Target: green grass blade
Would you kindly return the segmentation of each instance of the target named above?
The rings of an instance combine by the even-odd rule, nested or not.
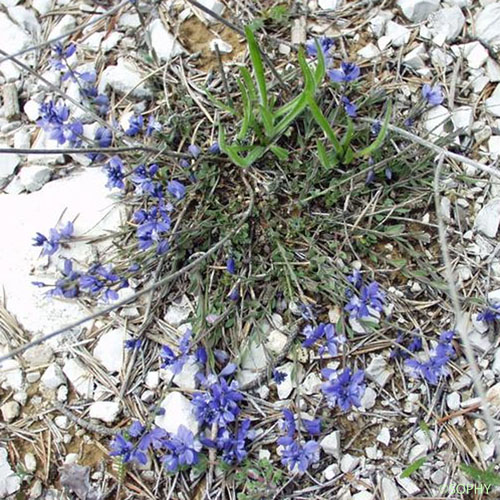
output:
[[[265,78],[265,74],[262,59],[259,48],[253,33],[249,26],[245,27],[245,32],[247,39],[249,48],[250,56],[254,68],[260,96],[261,104],[264,108],[268,109],[268,103],[267,90]]]
[[[426,462],[427,458],[428,457],[422,457],[414,462],[408,467],[403,471],[400,477],[402,478],[406,478],[416,471]]]
[[[328,121],[317,104],[313,96],[307,94],[307,103],[312,114],[316,121],[320,126],[332,144],[335,150],[338,155],[342,155],[343,149]]]
[[[259,105],[260,114],[262,118],[262,120],[267,137],[270,138],[274,135],[273,129],[274,127],[273,116],[269,110],[268,108],[265,108],[261,105]]]
[[[212,93],[207,90],[205,91],[206,95],[212,104],[213,104],[220,109],[229,113],[234,116],[237,115],[236,109],[235,108],[224,103],[220,100],[213,96]]]
[[[246,85],[247,91],[251,100],[257,101],[258,98],[256,89],[253,81],[251,77],[250,73],[247,68],[243,67],[240,67],[239,69],[242,77]]]
[[[252,105],[249,99],[246,88],[242,83],[240,79],[237,79],[237,83],[240,89],[243,105],[243,115],[241,129],[237,135],[237,139],[243,139],[247,134],[250,123],[253,118],[252,109]]]
[[[312,72],[307,62],[305,57],[303,48],[300,46],[298,54],[298,61],[302,71],[304,77],[305,83],[305,87],[304,91],[310,96],[314,97],[316,86],[314,77]]]
[[[348,117],[348,124],[346,133],[340,142],[343,147],[345,151],[347,148],[350,144],[354,134],[354,128],[352,120]]]
[[[314,74],[314,79],[317,88],[321,84],[324,78],[326,70],[325,64],[324,53],[317,38],[315,41],[318,57],[317,56],[318,62]]]
[[[284,132],[293,121],[302,113],[306,106],[307,102],[305,94],[304,93],[299,96],[301,98],[297,102],[295,106],[276,126],[274,130],[274,135],[279,135]]]
[[[324,145],[321,141],[317,140],[317,149],[318,157],[321,163],[324,168],[329,168],[329,160],[328,155],[326,149]]]
[[[277,158],[282,161],[288,160],[289,154],[287,150],[279,146],[275,145],[270,145],[269,147],[270,151],[274,153]]]
[[[373,143],[356,154],[356,157],[364,156],[368,156],[381,146],[385,138],[391,116],[392,108],[392,102],[388,101],[386,112],[383,125],[377,137]]]
[[[476,481],[486,485],[500,486],[500,477],[497,473],[490,469],[483,471],[475,467],[462,464],[461,463],[460,467],[466,474]]]

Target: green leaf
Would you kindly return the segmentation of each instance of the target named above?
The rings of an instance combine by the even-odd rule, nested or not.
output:
[[[365,156],[369,156],[374,151],[379,148],[382,144],[386,135],[389,123],[391,117],[392,107],[392,102],[388,101],[384,122],[379,133],[377,137],[373,143],[356,154],[356,157]]]
[[[416,471],[426,462],[427,458],[428,457],[422,457],[414,462],[402,472],[400,477],[402,478],[406,478]]]
[[[321,141],[317,140],[317,148],[318,156],[323,167],[325,168],[329,168],[330,164],[330,163],[326,149],[324,145]]]
[[[348,125],[346,133],[344,136],[341,141],[341,145],[343,146],[344,150],[350,145],[352,138],[354,134],[354,128],[352,120],[348,117]]]
[[[279,160],[283,161],[288,160],[289,154],[287,150],[279,146],[275,145],[270,145],[269,148],[276,156]]]
[[[268,108],[266,108],[261,105],[259,105],[260,115],[261,113],[262,120],[267,137],[270,138],[274,135],[273,132],[274,125],[273,121],[273,117],[271,113]]]
[[[249,51],[252,62],[254,68],[260,95],[261,104],[264,108],[268,109],[268,103],[267,90],[265,78],[265,73],[262,60],[261,53],[253,33],[251,29],[247,25],[245,28],[245,32],[249,47]]]
[[[258,99],[257,92],[249,71],[246,67],[240,67],[239,69],[242,77],[246,85],[246,89],[250,98],[251,99],[255,101]]]
[[[235,108],[224,103],[220,100],[213,96],[212,93],[207,90],[206,91],[206,95],[211,102],[213,104],[220,109],[221,109],[233,115],[236,115],[237,113]]]
[[[246,135],[248,131],[251,121],[253,120],[252,105],[249,99],[247,91],[240,79],[237,79],[237,83],[240,89],[243,105],[243,115],[241,127],[239,132],[237,135],[237,139],[243,139]]]
[[[472,466],[461,464],[460,467],[462,470],[464,472],[476,481],[486,485],[500,486],[500,475],[495,472],[490,467],[488,470],[484,471]]]
[[[295,107],[275,126],[274,131],[274,135],[277,136],[284,132],[293,121],[302,113],[305,108],[307,104],[306,98],[305,94],[301,94],[299,99],[295,105]]]
[[[317,56],[318,63],[315,70],[314,74],[315,86],[318,87],[322,82],[324,78],[326,70],[324,56],[323,51],[321,47],[317,38],[315,40],[317,50],[318,58]]]
[[[397,236],[403,233],[405,229],[405,225],[403,224],[397,224],[395,225],[385,226],[383,230],[384,230],[384,234],[385,233],[392,236]]]
[[[300,46],[298,54],[298,61],[304,76],[305,83],[305,87],[304,91],[305,91],[308,97],[312,97],[314,100],[315,88],[316,90],[315,80],[312,72],[306,60],[304,53],[304,49]]]
[[[306,97],[308,106],[316,121],[320,126],[332,144],[335,150],[338,155],[342,155],[342,147],[337,138],[333,130],[317,104],[313,96],[307,93]]]
[[[349,165],[351,163],[355,156],[354,152],[351,147],[346,147],[348,148],[344,150],[342,161],[345,165]]]

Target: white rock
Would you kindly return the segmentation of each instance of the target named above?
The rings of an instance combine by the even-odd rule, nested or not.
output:
[[[119,58],[116,66],[108,66],[103,72],[98,87],[99,93],[104,93],[109,85],[115,91],[122,94],[129,94],[137,98],[147,98],[152,96],[151,90],[147,88],[139,69],[133,63],[128,61],[123,58]]]
[[[15,23],[4,13],[0,11],[0,46],[9,53],[16,53],[31,46],[33,42],[33,38],[30,34]],[[0,71],[7,81],[14,81],[20,76],[20,69],[11,61],[7,61],[0,64]],[[26,59],[21,56],[22,61]]]
[[[491,114],[495,116],[500,117],[500,84],[498,84],[495,90],[491,96],[485,102],[485,107],[487,111]]]
[[[35,472],[37,464],[36,459],[33,453],[29,452],[27,453],[26,453],[24,457],[24,461],[25,467],[27,471],[32,473]]]
[[[495,198],[487,203],[478,213],[475,220],[474,227],[477,231],[481,232],[484,236],[492,238],[496,236],[500,222],[500,198]]]
[[[500,383],[498,383],[489,388],[486,394],[486,398],[493,408],[495,412],[499,411],[500,409]]]
[[[27,383],[32,384],[40,380],[41,376],[40,372],[36,371],[31,372],[27,373],[26,378]]]
[[[466,58],[469,68],[474,69],[479,69],[488,59],[488,52],[484,46],[478,41],[474,41],[466,44],[458,45],[456,51],[452,48],[455,53],[462,53],[465,58]]]
[[[425,63],[423,58],[426,56],[426,50],[424,44],[420,44],[403,57],[403,64],[408,67],[412,69],[417,70],[425,67]]]
[[[496,303],[500,303],[500,289],[496,289],[489,292],[488,293],[488,301],[494,304]]]
[[[360,458],[358,457],[353,456],[349,454],[345,454],[342,458],[340,463],[340,467],[342,472],[347,473],[351,472],[358,466],[360,462]]]
[[[435,12],[430,16],[429,23],[429,27],[433,35],[434,41],[440,46],[445,42],[450,42],[456,39],[460,34],[465,23],[465,18],[460,8],[456,6],[454,7],[444,8]]]
[[[28,396],[27,392],[23,391],[18,391],[20,392],[15,393],[13,397],[14,400],[18,402],[21,406],[24,406],[26,404],[28,397]]]
[[[343,0],[318,0],[318,5],[320,9],[329,10],[333,10],[337,9],[341,7],[343,3]]]
[[[244,351],[241,358],[241,365],[243,369],[257,371],[265,368],[267,364],[267,360],[266,351],[263,343],[259,343],[255,338]]]
[[[6,153],[1,155],[0,170],[0,181],[12,175],[19,164],[21,160],[20,156],[14,153]],[[9,147],[3,143],[0,147],[4,148]]]
[[[413,446],[410,451],[408,459],[410,464],[411,463],[412,463],[420,458],[424,457],[427,453],[428,448],[426,445],[422,444],[418,444],[418,445]]]
[[[74,359],[71,359],[66,361],[63,368],[63,372],[74,387],[78,394],[83,397],[89,399],[92,395],[94,386],[93,377],[80,362]]]
[[[370,19],[369,21],[371,29],[376,38],[380,38],[384,32],[385,27],[388,20],[390,20],[395,16],[389,11],[383,10],[378,14]]]
[[[366,369],[366,376],[374,381],[382,387],[384,387],[387,382],[392,375],[394,370],[387,368],[387,362],[385,358],[380,355],[375,355],[372,359],[369,365]]]
[[[154,399],[155,397],[155,393],[151,390],[147,389],[149,390],[144,391],[142,395],[141,396],[141,400],[147,403],[151,403]]]
[[[32,6],[40,15],[44,15],[48,12],[49,12],[52,7],[52,0],[33,0],[32,2]]]
[[[473,108],[469,106],[463,106],[454,109],[451,114],[451,118],[454,125],[455,129],[462,130],[462,134],[470,134],[472,124],[473,120]]]
[[[160,19],[156,19],[149,24],[148,30],[151,40],[152,45],[157,55],[160,60],[167,61],[180,54],[184,51],[183,47],[177,42],[172,34],[168,32]]]
[[[499,64],[494,60],[490,57],[488,57],[486,67],[486,71],[488,78],[490,82],[500,82],[500,64]]]
[[[500,375],[500,349],[497,349],[495,352],[494,358],[492,366],[492,370],[498,375]]]
[[[424,125],[425,129],[429,132],[429,138],[434,139],[447,135],[444,129],[444,125],[450,117],[450,113],[447,108],[441,105],[430,108],[427,112],[425,112],[423,117],[424,121]]]
[[[384,477],[381,482],[382,492],[382,500],[400,500],[401,496],[397,487],[397,486],[393,480],[388,478]]]
[[[420,488],[418,486],[414,481],[409,478],[405,477],[405,478],[396,477],[396,480],[401,487],[411,496],[415,495],[420,492]]]
[[[19,179],[26,191],[31,192],[37,191],[44,185],[48,182],[51,176],[52,170],[46,166],[38,165],[32,165],[22,169],[19,175]]]
[[[288,340],[288,336],[278,330],[272,330],[267,337],[265,345],[268,350],[274,354],[278,354],[282,352]]]
[[[89,408],[89,417],[100,420],[107,423],[113,423],[117,418],[121,410],[120,404],[119,402],[103,401],[98,401],[91,404]]]
[[[323,382],[321,378],[314,372],[311,372],[304,380],[301,385],[301,389],[304,394],[309,395],[315,394],[320,392],[321,386]]]
[[[223,14],[225,8],[223,3],[218,0],[199,0],[199,3],[206,7],[212,11],[219,15]],[[217,23],[218,21],[212,16],[207,13],[193,7],[191,7],[195,10],[207,21],[211,23]]]
[[[40,103],[32,99],[29,99],[25,104],[23,108],[24,112],[27,116],[30,121],[35,122],[40,116]]]
[[[59,402],[64,403],[67,401],[68,395],[68,388],[66,385],[63,385],[59,386],[56,393],[56,397]]]
[[[338,460],[340,460],[341,453],[340,438],[340,431],[333,431],[333,432],[324,437],[320,442],[320,446],[326,454],[332,455]]]
[[[41,378],[42,385],[48,389],[53,390],[57,389],[61,385],[66,383],[66,380],[62,371],[60,367],[55,362],[46,369]]]
[[[14,135],[14,148],[30,148],[31,142],[30,134],[27,128],[20,128]]]
[[[403,13],[410,21],[415,22],[420,22],[426,20],[430,14],[438,9],[440,5],[440,0],[398,0],[397,4],[401,9]]]
[[[159,375],[159,371],[149,371],[146,375],[145,380],[145,384],[148,388],[153,390],[157,388],[159,384],[159,379],[160,379]]]
[[[378,434],[376,439],[380,442],[386,446],[388,446],[390,442],[390,432],[388,428],[387,427],[383,427]]]
[[[447,405],[450,410],[455,411],[459,409],[460,407],[460,394],[457,392],[453,392],[449,394],[448,394],[446,398]]]
[[[386,27],[385,35],[389,38],[391,42],[394,47],[400,47],[403,45],[407,44],[410,38],[411,32],[409,29],[397,23],[392,21],[388,21]]]
[[[27,350],[23,355],[24,360],[28,363],[30,367],[35,367],[48,364],[52,360],[53,356],[53,350],[49,345],[45,344],[41,344],[33,347]]]
[[[373,493],[370,492],[365,490],[357,493],[352,496],[352,500],[374,500],[374,496]]]
[[[21,1],[19,0],[0,0],[0,4],[6,7],[11,7],[16,5]]]
[[[108,52],[117,46],[123,35],[116,31],[115,31],[106,36],[106,32],[102,31],[103,32],[96,32],[91,35],[87,38],[81,43],[83,47],[88,49],[94,52],[101,50],[105,53]]]
[[[55,417],[54,421],[58,428],[63,429],[63,430],[67,429],[69,425],[69,421],[67,416],[63,415],[59,415]]]
[[[2,363],[0,374],[0,381],[4,381],[3,386],[8,389],[9,388],[15,390],[21,390],[23,386],[23,372],[18,361],[14,359],[8,359]],[[6,354],[7,351],[3,352]]]
[[[137,28],[141,26],[140,16],[136,13],[126,12],[120,16],[118,23],[118,26],[124,28]]]
[[[488,148],[491,155],[495,158],[497,158],[500,154],[500,136],[491,136],[488,142]]]
[[[171,392],[162,400],[160,407],[164,410],[164,414],[160,415],[155,418],[155,424],[170,433],[176,434],[180,425],[183,425],[189,429],[193,434],[197,434],[199,429],[199,424],[192,410],[193,408],[191,403],[184,395],[176,391],[175,392]]]
[[[453,61],[453,57],[446,51],[438,47],[431,50],[431,61],[433,65],[445,68],[450,65]]]
[[[326,481],[330,481],[340,474],[340,470],[339,465],[335,463],[330,465],[323,470],[322,474]]]
[[[11,468],[7,460],[8,454],[6,448],[0,448],[0,498],[6,498],[16,492],[20,489],[21,481],[21,477],[14,472]]]
[[[223,54],[227,54],[232,53],[233,49],[232,45],[220,39],[212,39],[209,45],[210,46],[210,50],[215,53],[216,51],[216,47],[217,47],[220,53]]]
[[[121,371],[123,363],[125,333],[124,328],[117,328],[109,331],[100,337],[93,351],[94,356],[110,373],[119,372]]]
[[[373,460],[377,459],[379,455],[382,456],[382,451],[378,450],[377,445],[373,445],[365,448],[365,454],[368,458]]]
[[[169,306],[165,315],[164,320],[171,325],[175,327],[179,326],[187,320],[191,314],[192,310],[189,299],[186,295],[183,295],[180,302],[175,302]]]
[[[1,414],[2,412],[2,417],[5,422],[10,422],[19,416],[20,412],[20,406],[18,402],[14,401],[9,402],[5,403],[0,407]]]
[[[366,46],[359,50],[357,52],[360,57],[367,59],[372,59],[380,56],[381,53],[378,47],[372,43],[370,43],[366,45]]]
[[[172,383],[177,386],[184,389],[193,390],[196,388],[197,383],[196,374],[200,371],[200,367],[194,356],[190,356],[183,365],[182,370],[178,374],[174,374],[171,368],[169,367],[162,369],[160,373],[163,380],[170,382],[172,379]]]
[[[474,24],[476,36],[481,40],[490,45],[496,49],[500,47],[500,5],[497,1],[480,10],[476,15]]]
[[[277,384],[277,390],[279,399],[284,399],[288,398],[296,386],[300,385],[302,381],[303,371],[302,365],[292,362],[288,362],[283,365],[277,368],[277,370],[285,374],[286,374],[286,378],[279,384]]]
[[[361,399],[361,404],[363,409],[367,410],[371,409],[375,405],[376,399],[377,394],[375,390],[370,387],[367,387]]]

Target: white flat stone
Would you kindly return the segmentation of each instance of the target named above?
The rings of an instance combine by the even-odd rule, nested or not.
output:
[[[494,158],[498,158],[499,155],[500,157],[500,136],[491,136],[489,139],[488,144],[488,148],[489,152]]]
[[[386,25],[386,29],[385,34],[390,39],[392,46],[396,47],[400,47],[408,43],[411,33],[409,29],[393,21],[388,21]]]
[[[161,403],[160,407],[165,410],[163,415],[160,415],[155,418],[155,424],[170,433],[176,434],[180,425],[183,425],[189,429],[193,434],[197,434],[199,429],[199,424],[193,412],[193,408],[191,402],[183,395],[179,392],[175,391],[168,394]]]
[[[14,472],[9,464],[7,459],[8,455],[7,450],[1,446],[0,451],[0,498],[6,498],[16,492],[20,489],[21,481],[21,477]]]
[[[326,436],[319,442],[320,446],[326,454],[332,455],[338,460],[340,460],[341,453],[340,438],[340,431],[334,431]]]
[[[444,125],[451,116],[449,110],[441,105],[433,107],[424,113],[423,117],[425,129],[429,132],[429,137],[432,139],[440,138],[442,136],[447,135],[444,129]]]
[[[454,109],[451,115],[452,121],[456,129],[461,130],[463,134],[470,134],[473,120],[473,108],[469,106],[463,106]]]
[[[123,58],[119,58],[116,66],[108,66],[103,72],[98,87],[99,93],[105,93],[108,86],[120,94],[129,94],[137,98],[147,98],[152,96],[152,92],[143,81],[143,76],[138,68],[132,62],[128,61]]]
[[[378,47],[372,43],[369,43],[364,47],[357,52],[359,56],[366,59],[370,59],[374,58],[379,57],[381,53]]]
[[[216,46],[221,54],[227,54],[232,53],[233,49],[232,45],[220,39],[212,39],[209,45],[210,46],[210,50],[215,53],[216,51]]]
[[[400,500],[401,496],[398,488],[395,482],[391,479],[384,477],[381,482],[382,492],[382,500]]]
[[[44,15],[48,12],[49,12],[52,7],[52,0],[33,0],[32,2],[32,6],[40,15]]]
[[[94,357],[111,373],[120,372],[123,364],[125,332],[123,328],[116,328],[118,329],[113,329],[101,335],[93,351]]]
[[[321,388],[322,380],[315,372],[311,372],[304,380],[301,385],[301,389],[306,395],[310,395],[314,394],[319,393]]]
[[[277,390],[279,399],[283,400],[288,398],[296,386],[300,385],[302,381],[303,371],[302,365],[292,362],[288,362],[283,365],[277,368],[278,371],[286,374],[284,381],[277,385]]]
[[[366,410],[372,409],[376,402],[376,398],[377,394],[375,390],[368,386],[365,391],[361,399],[361,404],[363,409]]]
[[[90,399],[92,395],[94,387],[93,377],[79,361],[72,359],[66,361],[63,367],[63,372],[71,383],[79,395],[87,399]]]
[[[500,82],[500,64],[498,64],[495,60],[490,57],[488,57],[486,64],[486,71],[488,78],[490,82]]]
[[[171,380],[174,385],[183,389],[194,390],[197,385],[196,375],[200,370],[200,365],[196,361],[195,356],[190,356],[183,365],[182,370],[178,374],[174,374],[170,367],[161,370],[160,373],[162,379],[169,382]]]
[[[388,446],[390,442],[390,432],[388,428],[387,427],[383,427],[380,431],[376,438],[377,440],[378,441],[386,446]]]
[[[52,363],[44,372],[41,378],[41,384],[48,389],[53,390],[57,389],[61,385],[66,383],[66,379],[60,367],[56,363]]]
[[[2,415],[3,422],[10,422],[19,416],[21,407],[18,402],[14,401],[10,401],[5,403],[0,407],[0,411]]]
[[[452,42],[458,37],[462,30],[465,23],[465,17],[460,8],[456,6],[454,7],[444,8],[432,13],[429,19],[429,27],[433,35],[434,40],[440,47],[445,42]]]
[[[0,381],[5,389],[20,390],[23,388],[24,380],[24,375],[20,364],[17,360],[13,359],[8,359],[2,363],[0,374]],[[6,347],[4,350],[2,348],[3,354],[7,354],[8,350]]]
[[[160,19],[156,19],[150,23],[148,29],[152,45],[159,59],[163,61],[167,61],[180,54],[184,51],[183,47],[178,43],[173,35],[168,32]]]
[[[225,8],[223,3],[218,0],[199,0],[199,3],[206,7],[215,13],[219,15],[223,14]],[[219,22],[212,16],[199,9],[192,7],[195,10],[207,21],[210,23],[215,23]]]
[[[318,0],[318,5],[320,9],[329,10],[333,10],[337,9],[341,7],[343,3],[343,0]]]
[[[14,153],[6,153],[1,155],[0,170],[0,180],[7,178],[13,174],[14,174],[16,168],[19,164],[21,160],[20,156]],[[4,148],[9,147],[3,143],[0,147]]]
[[[398,0],[397,4],[401,9],[406,18],[413,22],[421,22],[427,19],[431,13],[435,11],[439,8],[440,4],[440,0]]]
[[[110,402],[98,401],[91,404],[89,408],[89,417],[100,420],[107,423],[113,423],[117,418],[120,413],[121,409],[119,402]]]
[[[77,24],[76,18],[74,16],[66,14],[60,19],[52,29],[49,34],[48,39],[56,38],[67,33],[75,28]]]
[[[382,387],[386,384],[392,375],[394,370],[388,368],[387,360],[381,355],[377,355],[372,358],[370,363],[366,369],[366,376],[374,381]]]
[[[360,462],[360,458],[356,456],[353,456],[349,454],[345,454],[342,458],[340,463],[340,467],[342,472],[347,473],[351,472],[358,466]]]
[[[192,313],[192,307],[191,309],[189,298],[185,295],[183,295],[180,300],[173,303],[168,307],[165,315],[164,320],[172,326],[177,327],[186,321]]]
[[[19,179],[26,191],[31,192],[38,191],[44,185],[49,181],[52,174],[52,170],[48,167],[41,165],[31,165],[20,170]]]
[[[474,228],[485,236],[492,238],[496,236],[500,222],[500,198],[496,198],[491,200],[480,210],[475,219]]]
[[[425,65],[424,58],[426,55],[426,50],[424,44],[420,44],[403,57],[403,64],[408,67],[415,70],[422,69]]]
[[[495,48],[500,48],[500,5],[497,1],[486,6],[477,13],[475,17],[474,28],[475,26],[475,35],[481,40]]]

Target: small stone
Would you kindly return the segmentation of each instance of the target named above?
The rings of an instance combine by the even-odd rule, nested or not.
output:
[[[10,422],[19,416],[21,408],[18,402],[14,401],[9,401],[11,402],[4,403],[0,408],[4,422]]]
[[[376,398],[377,394],[375,390],[370,387],[367,387],[361,399],[361,404],[363,409],[367,410],[372,409],[376,402]]]
[[[498,64],[495,60],[490,57],[488,57],[486,65],[486,71],[488,78],[490,82],[500,82],[500,64]]]
[[[180,54],[184,51],[183,47],[177,42],[172,34],[168,32],[160,19],[156,19],[151,22],[147,28],[151,39],[151,43],[157,55],[160,60],[167,61]]]
[[[457,392],[453,392],[449,394],[448,394],[446,398],[447,405],[450,410],[455,411],[459,409],[460,407],[460,394]]]
[[[100,337],[93,351],[94,357],[111,373],[120,372],[123,364],[125,331],[124,328],[117,328],[107,332]]]
[[[15,83],[7,83],[3,85],[2,95],[3,93],[3,106],[4,116],[7,120],[11,120],[17,118],[20,113],[19,101],[17,89]]]
[[[320,442],[320,446],[326,454],[333,455],[339,461],[341,456],[340,435],[340,431],[334,431],[323,438]]]
[[[147,87],[139,70],[133,63],[123,58],[119,58],[117,65],[106,67],[101,76],[98,88],[98,93],[105,93],[108,85],[115,91],[121,94],[128,94],[134,97],[142,99],[151,97],[152,91]]]
[[[65,385],[60,385],[57,390],[56,395],[56,399],[61,403],[65,403],[67,402],[68,394],[68,387]]]
[[[495,116],[500,117],[500,84],[497,84],[495,90],[491,96],[485,102],[485,107],[486,111]]]
[[[72,30],[76,27],[77,22],[75,17],[67,14],[62,17],[52,29],[49,34],[47,39],[57,38],[67,33]]]
[[[410,451],[408,459],[410,464],[411,463],[412,463],[420,458],[421,458],[427,455],[428,446],[427,446],[423,444],[418,444],[413,447]]]
[[[155,396],[155,393],[151,390],[145,390],[141,396],[141,400],[145,402],[146,403],[150,403],[154,400]]]
[[[286,378],[279,384],[277,384],[277,390],[279,399],[287,399],[297,385],[298,387],[301,383],[303,374],[303,370],[302,365],[292,362],[288,362],[283,365],[277,368],[278,371],[286,374]]]
[[[424,124],[425,129],[429,132],[429,137],[432,139],[436,139],[448,135],[444,128],[445,123],[448,121],[451,115],[448,109],[441,105],[438,105],[425,112],[423,116]]]
[[[389,428],[385,427],[380,430],[380,431],[376,439],[380,442],[386,446],[388,446],[390,442],[390,433]]]
[[[18,361],[13,359],[8,359],[2,363],[2,369],[0,372],[0,380],[4,379],[5,383],[3,385],[4,388],[10,388],[16,391],[23,389],[23,381],[24,377]]]
[[[225,8],[223,3],[218,0],[199,0],[199,3],[220,16],[223,14]],[[196,9],[204,19],[210,23],[215,23],[220,22],[209,14],[199,9]]]
[[[26,374],[26,381],[30,384],[32,384],[36,382],[40,379],[41,375],[39,371],[34,371]]]
[[[54,420],[55,423],[59,428],[64,430],[68,428],[69,424],[69,422],[68,417],[67,417],[63,415],[58,415],[60,416],[56,416]]]
[[[473,69],[477,69],[481,68],[488,58],[488,52],[484,46],[478,41],[468,43],[457,46],[457,50],[463,54],[467,61],[469,68]]]
[[[382,387],[384,387],[388,380],[389,380],[393,373],[392,369],[387,369],[387,362],[385,358],[380,355],[375,355],[372,359],[369,365],[366,369],[366,376],[374,381]]]
[[[13,397],[14,400],[18,402],[21,406],[24,406],[26,404],[28,397],[28,396],[27,392],[23,391],[18,391],[20,392],[15,393]]]
[[[494,358],[492,366],[492,370],[496,373],[494,374],[500,375],[500,349],[497,349],[495,352]]]
[[[278,330],[272,330],[269,334],[265,344],[267,349],[274,354],[278,354],[282,352],[288,341],[288,336]]]
[[[398,0],[397,4],[401,9],[406,18],[413,22],[421,22],[426,20],[432,12],[436,11],[440,6],[440,0]]]
[[[425,65],[424,58],[426,55],[426,50],[424,44],[420,44],[403,57],[403,64],[408,67],[415,70],[422,69]]]
[[[347,473],[351,472],[358,466],[360,462],[360,458],[358,457],[353,456],[349,454],[345,454],[342,458],[340,464],[340,468],[343,473]]]
[[[148,388],[153,390],[157,388],[159,384],[159,371],[149,371],[146,375],[145,380],[145,384]]]
[[[168,381],[172,380],[172,383],[178,387],[185,389],[192,390],[196,388],[197,381],[196,374],[200,371],[200,367],[194,356],[189,356],[179,373],[174,374],[171,367],[167,367],[160,372],[162,379]]]
[[[400,500],[401,496],[397,487],[397,486],[393,480],[388,478],[384,477],[381,482],[382,492],[382,500]]]
[[[14,153],[6,153],[1,155],[0,170],[0,181],[9,177],[14,174],[16,168],[19,164],[21,160],[20,156]],[[4,148],[8,148],[8,146],[4,144],[1,144],[0,147]]]
[[[391,42],[394,47],[400,47],[408,43],[411,33],[409,29],[397,23],[392,21],[388,21],[386,26],[386,30],[385,35],[389,38]]]
[[[488,142],[488,148],[491,155],[495,158],[497,158],[500,154],[500,136],[491,136]]]
[[[117,418],[120,413],[121,409],[119,402],[110,402],[98,401],[91,404],[89,410],[89,417],[100,420],[107,423],[113,423]]]
[[[175,302],[167,308],[167,311],[165,315],[164,320],[172,326],[177,327],[183,323],[188,319],[192,312],[190,302],[187,296],[183,295],[180,302]]]
[[[67,383],[63,373],[61,369],[57,364],[53,363],[46,369],[42,376],[41,381],[42,385],[48,389],[55,390],[61,385]]]
[[[163,400],[160,406],[164,411],[163,415],[158,415],[155,419],[154,424],[175,435],[180,425],[183,425],[196,435],[199,429],[199,425],[198,421],[193,413],[193,407],[190,400],[179,392],[170,392]]]
[[[53,350],[49,345],[45,344],[41,344],[31,348],[26,351],[23,355],[24,360],[28,363],[30,367],[36,367],[42,365],[46,365],[52,360],[53,356]]]
[[[405,477],[406,478],[396,477],[396,480],[401,487],[411,496],[413,496],[420,492],[420,489],[414,481],[409,478]]]
[[[81,363],[73,359],[69,359],[64,365],[63,372],[74,387],[80,396],[90,399],[92,395],[94,384],[92,375],[83,367]]]
[[[486,398],[494,409],[496,411],[495,412],[500,410],[500,383],[498,383],[489,388],[486,394]]]
[[[232,45],[220,39],[212,39],[209,45],[211,51],[215,53],[216,51],[216,46],[218,49],[220,54],[227,54],[232,53],[233,49]]]
[[[31,192],[38,191],[42,186],[48,182],[51,176],[52,170],[46,166],[40,165],[32,165],[22,169],[19,175],[19,179],[26,191]]]
[[[357,493],[352,496],[352,500],[374,500],[374,496],[373,493],[370,492],[365,490]]]
[[[43,488],[42,483],[40,479],[35,479],[35,482],[34,480],[30,489],[29,498],[34,500],[35,499],[39,498],[42,494],[43,492]]]
[[[441,47],[446,42],[452,42],[458,37],[462,30],[465,23],[465,18],[460,8],[456,6],[452,7],[444,8],[432,13],[429,20],[429,27],[432,34],[434,42]]]
[[[8,454],[6,449],[0,446],[0,498],[6,498],[18,491],[20,489],[21,481],[21,477],[12,470],[7,460]]]
[[[291,43],[295,45],[302,45],[306,43],[306,16],[296,17],[292,22],[291,33]]]
[[[500,198],[495,198],[489,202],[480,210],[475,219],[474,228],[485,236],[493,239],[496,236],[500,222]]]
[[[315,372],[311,372],[304,380],[301,385],[302,392],[307,395],[311,395],[314,394],[319,393],[321,388],[322,380]]]
[[[340,474],[340,470],[339,465],[335,463],[330,465],[324,469],[322,474],[326,481],[330,481]]]
[[[470,133],[473,120],[473,108],[469,106],[464,106],[456,108],[452,111],[451,118],[454,126],[461,134],[465,134],[469,135]]]
[[[48,13],[52,7],[52,0],[33,0],[32,3],[32,7],[42,16]]]
[[[486,6],[478,12],[473,25],[475,29],[475,35],[481,40],[496,49],[500,48],[500,5],[497,1]]]
[[[367,59],[372,59],[378,57],[381,53],[378,47],[372,43],[369,43],[364,47],[357,52],[360,57]]]

